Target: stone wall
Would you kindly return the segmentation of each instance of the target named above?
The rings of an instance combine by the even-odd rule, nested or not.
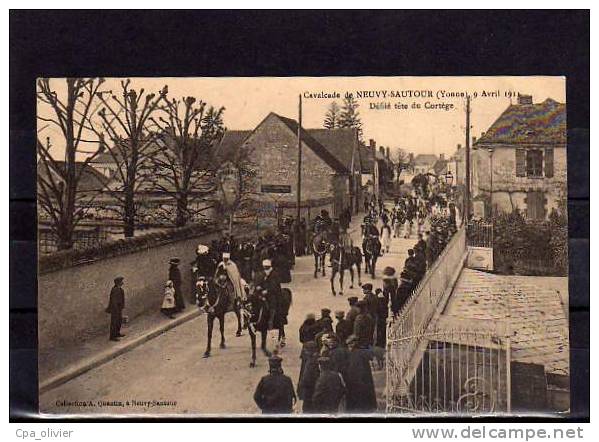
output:
[[[221,234],[214,232],[200,236],[196,236],[171,242],[164,242],[157,246],[133,250],[129,253],[115,255],[94,261],[88,264],[81,263],[40,274],[38,278],[38,330],[40,350],[61,346],[72,345],[83,341],[88,337],[102,333],[108,334],[109,316],[104,311],[107,305],[114,278],[119,275],[125,277],[126,308],[124,312],[131,320],[148,311],[159,310],[162,301],[164,284],[167,279],[170,258],[175,256],[182,259],[180,267],[183,279],[183,289],[188,301],[191,296],[191,281],[190,264],[195,256],[195,251],[198,243],[207,243]]]
[[[538,178],[516,177],[516,150],[513,145],[494,145],[492,157],[492,170],[490,155],[485,146],[472,151],[472,181],[473,197],[479,195],[488,197],[492,185],[494,210],[509,212],[516,208],[524,212],[527,206],[525,200],[528,191],[543,191],[547,202],[545,207],[547,216],[553,208],[558,208],[559,201],[567,197],[566,165],[567,166],[566,150],[564,146],[554,146],[554,175],[551,179],[544,176]],[[538,146],[538,148],[543,149],[549,146]]]

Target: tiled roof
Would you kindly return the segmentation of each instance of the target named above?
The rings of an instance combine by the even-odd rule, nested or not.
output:
[[[451,324],[454,328],[458,323],[465,327],[475,327],[482,324],[488,327],[501,323],[509,324],[513,359],[520,362],[544,365],[546,373],[569,374],[568,307],[568,279],[563,277],[504,276],[468,269],[464,269],[457,282],[439,324]]]
[[[349,169],[332,153],[311,135],[307,130],[302,127],[301,133],[302,135],[302,141],[316,153],[321,159],[337,172],[344,173],[349,172]],[[298,130],[298,124],[296,120],[281,116],[275,113],[270,113],[277,117],[296,134]]]
[[[541,103],[524,105],[518,104],[513,104],[508,107],[475,144],[497,143],[518,144],[533,143],[566,144],[566,105],[548,98]]]
[[[361,163],[362,167],[361,168],[361,172],[365,174],[373,174],[373,160],[372,149],[364,145],[360,145],[359,150]]]
[[[224,135],[221,141],[217,147],[215,152],[215,156],[222,161],[229,159],[234,157],[237,152],[239,148],[245,140],[253,131],[247,130],[227,130]]]
[[[100,191],[105,189],[108,179],[98,171],[89,165],[85,165],[84,162],[78,161],[75,165],[76,174],[82,173],[78,183],[77,191],[82,192],[87,192]],[[40,160],[38,163],[38,174],[42,177],[47,177],[47,169]],[[61,172],[64,171],[65,165],[64,161],[55,160],[56,165]]]
[[[356,129],[350,128],[339,128],[335,129],[307,129],[307,132],[313,137],[341,162],[348,171],[351,170],[353,153],[357,140],[357,133]]]

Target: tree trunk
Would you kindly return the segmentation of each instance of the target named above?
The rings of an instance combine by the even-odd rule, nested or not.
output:
[[[127,189],[125,193],[124,210],[124,215],[123,219],[124,225],[124,237],[133,237],[135,229],[135,209],[134,194],[131,189]]]
[[[180,194],[177,198],[177,203],[176,226],[178,227],[182,227],[186,225],[188,220],[188,194]]]

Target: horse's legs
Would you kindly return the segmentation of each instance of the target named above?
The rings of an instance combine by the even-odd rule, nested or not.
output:
[[[268,357],[272,356],[271,355],[271,354],[267,349],[266,345],[267,335],[268,332],[264,330],[262,330],[261,333],[261,348],[264,354]]]
[[[351,279],[350,289],[353,289],[354,287],[354,277],[353,264],[349,266],[350,277]]]
[[[285,340],[285,332],[284,325],[281,325],[278,330],[278,341],[280,342],[280,346],[283,347],[286,345]]]
[[[248,330],[250,338],[251,343],[252,357],[250,364],[250,367],[255,367],[256,363],[256,336],[255,332],[251,329],[251,326],[248,326]]]
[[[314,254],[314,261],[315,259],[314,267],[314,278],[317,278],[317,274],[319,269],[319,262],[318,255],[315,251]]]
[[[207,316],[208,333],[207,334],[207,345],[206,350],[204,354],[204,357],[208,357],[210,356],[211,348],[211,342],[213,329],[213,325],[215,317],[212,313],[208,313]]]
[[[322,255],[321,255],[320,259],[321,265],[322,275],[323,277],[326,276],[325,266],[326,260],[326,254]]]
[[[374,256],[372,257],[371,268],[371,278],[374,279],[375,279],[375,275],[376,263],[377,259],[376,256]]]
[[[237,338],[238,337],[242,335],[242,326],[240,309],[238,308],[237,308],[234,310],[237,318],[238,328],[236,334]]]
[[[362,263],[358,262],[356,264],[358,276],[358,284],[360,287],[362,286],[361,281],[361,264]]]
[[[335,286],[334,285],[334,281],[336,274],[336,270],[334,269],[333,268],[332,273],[330,279],[331,290],[334,297],[335,296],[336,296]]]
[[[223,313],[218,316],[219,322],[219,327],[221,336],[221,340],[220,347],[222,349],[226,348],[225,341],[224,331],[225,321],[225,314]]]
[[[343,295],[343,290],[344,274],[345,270],[342,265],[339,271],[340,279],[339,277],[340,283],[340,289],[339,294],[342,295]]]

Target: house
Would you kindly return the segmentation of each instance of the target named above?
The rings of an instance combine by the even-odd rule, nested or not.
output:
[[[272,217],[274,212],[277,218],[286,215],[295,216],[297,211],[298,127],[297,121],[271,112],[251,131],[227,131],[216,151],[216,155],[224,165],[228,158],[233,158],[237,151],[244,147],[251,157],[250,161],[254,166],[256,175],[252,197],[256,202],[256,209],[266,217]],[[327,209],[332,216],[339,216],[342,211],[348,207],[357,212],[361,198],[361,177],[362,165],[360,159],[357,130],[353,129],[309,129],[301,128],[302,150],[302,180],[300,208],[301,216],[307,219],[313,218],[323,209]]]
[[[433,168],[435,164],[438,160],[437,156],[433,154],[418,154],[414,159],[413,163],[414,173],[416,175],[421,174],[434,173]]]
[[[463,186],[465,182],[466,169],[465,168],[465,148],[463,148],[461,144],[458,144],[456,150],[449,159],[447,163],[447,173],[450,173],[453,178],[452,186]]]
[[[565,104],[559,103],[549,98],[541,103],[533,103],[531,95],[519,95],[517,104],[511,104],[479,139],[473,143],[472,160],[472,194],[474,198],[484,202],[485,215],[491,209],[504,212],[510,212],[517,208],[530,219],[545,219],[553,209],[558,209],[565,203],[567,196],[566,167],[566,111]]]

